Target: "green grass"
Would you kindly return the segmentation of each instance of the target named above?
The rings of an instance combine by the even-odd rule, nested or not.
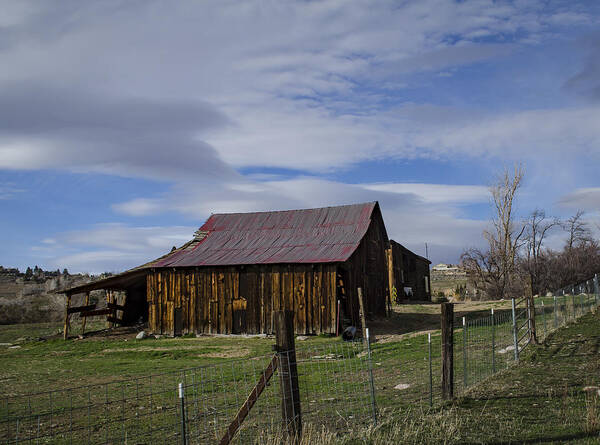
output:
[[[61,339],[62,322],[32,324],[0,325],[0,349],[0,395],[32,392],[32,383],[35,383],[35,390],[40,391],[104,382],[125,378],[172,371],[225,361],[230,357],[252,357],[270,353],[275,339],[237,336],[228,337],[191,337],[135,340],[135,332],[121,336],[93,335],[81,340],[74,338],[66,342]],[[381,323],[381,327],[374,322],[372,331],[377,335],[394,334],[403,334],[421,330],[439,329],[439,305],[403,305],[396,307],[397,312]],[[479,302],[456,305],[457,316],[468,313],[473,317],[489,312],[490,305],[507,303],[484,303]],[[337,340],[327,336],[316,336],[297,344],[323,345]],[[104,328],[105,322],[98,320],[88,321],[88,332]],[[404,343],[400,342],[396,354],[404,354]],[[79,334],[79,326],[73,325],[72,335]],[[8,344],[20,346],[19,348],[9,348]]]
[[[552,436],[589,440],[589,436],[580,436],[581,416],[590,417],[578,384],[563,385],[563,380],[582,378],[581,363],[575,365],[559,364],[584,352],[583,357],[596,363],[596,368],[587,371],[589,382],[598,384],[598,316],[584,315],[580,321],[549,335],[547,347],[531,347],[524,351],[520,368],[511,367],[496,378],[487,378],[491,373],[490,347],[490,325],[476,322],[469,326],[468,373],[469,389],[462,388],[462,324],[455,333],[455,379],[457,390],[462,396],[453,406],[443,405],[440,395],[440,335],[434,331],[432,335],[434,406],[430,409],[426,335],[382,336],[372,347],[373,372],[377,404],[388,432],[382,427],[369,433],[368,440],[356,426],[370,418],[368,375],[365,355],[342,345],[338,339],[318,336],[297,343],[300,365],[300,383],[306,422],[327,422],[335,433],[335,440],[344,443],[385,443],[386,433],[389,440],[412,443],[410,437],[423,438],[422,434],[434,434],[435,426],[453,428],[466,443],[482,443],[486,433],[495,438],[490,425],[502,430],[502,441],[515,441],[523,428],[529,430],[527,412],[535,406],[554,407],[554,402],[538,402],[539,395],[520,395],[511,383],[533,382],[522,388],[528,390],[544,381],[548,372],[561,378],[547,383],[562,410],[562,426],[569,425]],[[17,344],[19,348],[0,347],[0,422],[10,412],[28,410],[26,399],[18,399],[5,410],[2,405],[5,396],[89,385],[94,389],[57,393],[51,401],[46,394],[33,399],[34,408],[51,409],[63,414],[61,421],[44,419],[42,425],[21,425],[31,433],[36,428],[55,431],[58,439],[49,443],[60,443],[60,429],[75,407],[75,421],[83,425],[98,425],[91,437],[122,439],[119,418],[127,418],[126,427],[131,433],[164,427],[169,434],[177,430],[176,385],[184,376],[194,405],[189,408],[198,419],[193,423],[198,429],[213,430],[211,440],[217,438],[223,425],[233,417],[271,356],[274,339],[254,337],[194,337],[134,340],[135,332],[118,336],[106,333],[79,340],[64,341],[58,337],[59,323],[0,326],[1,343]],[[270,385],[253,410],[246,424],[246,439],[279,409],[277,385]],[[418,324],[419,317],[427,323],[439,318],[439,305],[403,305],[396,322],[408,319]],[[464,313],[471,319],[489,315],[490,302],[456,305],[457,319]],[[504,324],[496,326],[497,349],[511,344],[510,319],[504,316]],[[512,365],[513,355],[497,355],[497,370]],[[525,440],[534,440],[549,431],[537,423]],[[426,414],[426,423],[418,425],[405,417],[407,412]],[[497,314],[509,314],[510,302],[492,302]],[[415,428],[414,432],[396,432],[399,419]],[[182,375],[180,370],[210,365]],[[91,414],[82,408],[91,402],[95,407]],[[164,375],[153,379],[137,378],[159,373]],[[479,425],[480,432],[470,432],[470,424]],[[407,389],[393,389],[400,383],[410,385]],[[323,360],[315,358],[326,353],[334,354]],[[484,385],[470,386],[483,379]],[[46,340],[39,340],[45,335],[54,335]],[[390,323],[385,328],[393,329],[395,325]],[[125,382],[111,385],[116,379]],[[0,424],[0,441],[4,432]]]
[[[520,363],[472,387],[454,401],[441,404],[431,409],[420,405],[400,410],[393,406],[382,410],[378,427],[351,429],[344,434],[329,433],[313,425],[307,425],[303,444],[334,445],[380,445],[393,443],[414,444],[581,444],[600,444],[600,395],[583,389],[587,387],[600,387],[600,316],[597,312],[586,314],[575,323],[571,323],[551,334],[543,345],[529,347],[522,353]],[[275,437],[263,442],[276,444],[279,438]]]

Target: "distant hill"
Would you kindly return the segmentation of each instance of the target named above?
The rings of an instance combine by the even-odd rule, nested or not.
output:
[[[15,268],[6,268],[0,265],[0,324],[24,323],[46,321],[55,321],[61,319],[64,315],[64,295],[52,292],[58,289],[86,283],[98,278],[87,274],[70,274],[67,269],[52,271],[46,271],[36,266],[32,270],[29,266],[24,273]]]

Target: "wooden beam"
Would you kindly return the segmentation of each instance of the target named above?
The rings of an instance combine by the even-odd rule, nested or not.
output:
[[[96,308],[96,304],[85,304],[87,305],[72,307],[68,308],[67,312],[70,314],[94,310]]]
[[[231,441],[263,391],[277,368],[278,364],[277,355],[275,355],[267,367],[260,376],[259,380],[238,412],[235,418],[228,427],[226,432],[219,443],[221,445],[228,445]]]
[[[104,315],[109,315],[113,314],[114,311],[111,309],[96,309],[94,310],[81,312],[80,315],[82,317],[86,317]]]
[[[118,303],[109,302],[108,304],[107,302],[107,307],[110,309],[124,311],[125,309],[125,307],[126,306],[117,304]]]
[[[393,296],[393,291],[395,288],[395,280],[393,268],[393,252],[391,247],[386,250],[387,257],[388,277],[388,288],[387,303],[387,307],[388,317],[391,313],[391,310],[393,302],[392,300]]]

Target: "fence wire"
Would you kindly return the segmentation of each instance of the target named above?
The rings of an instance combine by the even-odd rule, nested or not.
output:
[[[273,354],[264,356],[235,360],[169,373],[159,374],[106,383],[25,395],[5,396],[0,409],[0,442],[10,444],[113,444],[120,443],[183,444],[181,401],[178,397],[178,384],[182,383],[187,444],[218,443],[226,434],[228,427],[273,358]],[[372,407],[369,383],[369,363],[368,351],[361,343],[336,342],[331,344],[302,346],[295,350],[295,362],[287,352],[280,353],[297,366],[303,424],[312,423],[325,426],[333,431],[343,431],[351,424],[365,424],[372,421]],[[279,433],[282,428],[282,414],[281,373],[287,371],[278,368],[234,437],[231,443],[253,443],[266,435]]]
[[[529,308],[524,299],[516,299],[514,315],[511,310],[500,310],[490,311],[490,316],[473,318],[466,317],[462,318],[462,327],[454,330],[454,373],[455,393],[459,394],[471,386],[518,361],[518,355],[530,342],[532,326],[531,318],[535,319],[537,341],[543,342],[555,330],[577,319],[598,307],[600,300],[597,276],[576,285],[571,285],[553,292],[551,296],[541,297],[534,299],[534,308]],[[531,311],[535,311],[535,317],[530,318]]]
[[[252,358],[236,359],[184,370],[98,384],[24,395],[8,395],[0,399],[0,442],[10,444],[183,444],[215,443],[226,437],[241,408],[261,378],[266,379],[266,370],[275,355],[269,354]],[[438,330],[397,339],[384,338],[369,347],[368,343],[334,341],[315,345],[308,342],[300,342],[295,351],[280,352],[277,368],[245,419],[231,438],[231,444],[262,443],[268,436],[277,437],[289,427],[285,410],[296,405],[287,400],[281,385],[290,377],[290,369],[282,369],[281,362],[297,368],[302,425],[313,424],[341,433],[356,425],[366,425],[376,422],[376,413],[389,408],[397,409],[433,406],[441,401],[441,337]],[[498,307],[486,314],[455,320],[454,339],[454,390],[457,395],[497,372],[509,367],[519,358],[517,353],[528,344],[532,326],[528,316],[531,310],[521,302],[512,310]],[[537,339],[543,341],[555,330],[599,306],[598,280],[594,278],[534,300]],[[182,383],[183,404],[176,391]]]

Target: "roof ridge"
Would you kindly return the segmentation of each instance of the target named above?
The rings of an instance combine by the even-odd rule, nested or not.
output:
[[[351,204],[345,204],[332,206],[316,207],[298,209],[276,210],[270,210],[250,212],[234,212],[226,213],[228,212],[218,213],[211,213],[210,217],[214,216],[229,215],[243,215],[258,214],[275,213],[296,212],[312,210],[320,210],[338,208],[345,207],[364,206],[368,204],[373,205],[377,204],[379,201],[368,201],[364,202]]]

